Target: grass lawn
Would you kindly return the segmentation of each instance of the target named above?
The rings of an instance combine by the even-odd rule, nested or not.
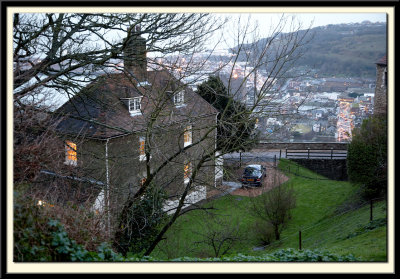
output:
[[[309,132],[311,131],[311,127],[303,124],[298,124],[294,126],[291,131],[297,131],[304,134]]]
[[[339,206],[351,197],[356,189],[348,182],[329,180],[309,170],[296,165],[290,161],[282,159],[279,166],[283,171],[289,168],[296,174],[287,173],[290,179],[283,185],[293,187],[296,194],[296,206],[292,211],[291,218],[282,232],[280,241],[275,241],[261,250],[253,249],[262,245],[255,235],[254,225],[257,219],[251,214],[252,199],[258,199],[262,197],[251,198],[247,197],[227,195],[208,203],[205,207],[213,208],[208,213],[204,211],[192,211],[180,217],[167,234],[165,239],[151,255],[161,259],[169,259],[186,256],[191,257],[215,257],[223,254],[230,255],[239,253],[247,255],[259,255],[286,248],[299,248],[299,230],[302,235],[302,249],[315,249],[326,250],[339,255],[345,255],[350,253],[364,261],[386,261],[386,205],[385,201],[374,204],[373,211],[374,222],[370,224],[370,205],[366,204],[357,210],[338,210]]]

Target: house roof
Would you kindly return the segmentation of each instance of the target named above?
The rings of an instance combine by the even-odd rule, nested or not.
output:
[[[381,65],[387,65],[387,56],[386,55],[384,56],[377,61],[376,64]]]
[[[147,71],[147,80],[150,85],[138,86],[137,82],[132,78],[123,73],[105,75],[100,77],[57,110],[61,116],[67,116],[66,118],[62,118],[58,126],[58,131],[68,134],[78,134],[93,138],[102,139],[119,136],[143,130],[145,128],[151,113],[162,103],[168,105],[162,106],[162,112],[159,116],[157,125],[166,125],[191,119],[216,114],[219,112],[196,93],[176,79],[168,71]],[[142,97],[141,107],[142,115],[131,116],[128,109],[128,99],[135,97]],[[185,93],[185,105],[180,107],[174,107],[172,99],[172,92],[181,91],[182,89]]]

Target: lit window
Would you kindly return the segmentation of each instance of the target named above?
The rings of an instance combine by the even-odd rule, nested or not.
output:
[[[184,165],[184,182],[186,185],[189,181],[192,174],[192,166],[190,162],[188,162],[188,163]]]
[[[66,156],[65,160],[65,164],[76,166],[77,164],[77,151],[76,153],[77,148],[76,144],[70,141],[66,141],[65,146],[65,152]]]
[[[175,106],[180,106],[184,105],[184,91],[181,91],[174,94],[173,99],[173,103],[174,101]]]
[[[135,98],[129,99],[129,111],[131,115],[132,116],[141,114],[141,97],[137,97]]]
[[[146,181],[146,179],[144,176],[140,181],[140,186],[143,186]]]
[[[139,140],[139,159],[140,161],[144,161],[145,159],[145,139],[144,137],[140,137]]]
[[[54,205],[46,202],[42,200],[38,200],[37,205],[37,206],[46,207],[54,207]]]
[[[192,126],[187,126],[184,131],[184,147],[185,147],[192,144]]]

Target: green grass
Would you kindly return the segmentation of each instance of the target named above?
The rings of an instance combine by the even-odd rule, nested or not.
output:
[[[252,200],[260,197],[253,198],[237,196],[224,196],[205,205],[211,209],[212,215],[202,211],[192,211],[180,217],[168,233],[165,239],[151,256],[162,259],[169,259],[186,256],[191,257],[215,257],[212,247],[203,243],[206,236],[210,236],[213,231],[223,234],[230,230],[238,229],[241,241],[237,241],[227,254],[233,255],[238,253],[257,256],[267,253],[272,253],[280,249],[292,248],[299,249],[299,230],[302,235],[302,249],[315,249],[324,250],[341,255],[351,254],[364,261],[386,261],[386,225],[378,222],[386,219],[386,202],[375,202],[373,209],[373,218],[375,223],[370,223],[370,205],[366,204],[356,210],[339,210],[341,205],[353,197],[357,189],[348,182],[330,180],[283,158],[278,166],[283,170],[288,170],[289,166],[292,173],[286,173],[290,178],[285,184],[294,188],[296,195],[296,207],[292,211],[292,217],[282,232],[280,241],[273,242],[260,251],[254,251],[253,248],[261,245],[259,241],[255,238],[254,229],[255,218],[250,212]]]
[[[301,133],[307,133],[311,131],[311,127],[308,126],[303,124],[298,124],[294,126],[291,131],[297,131]]]

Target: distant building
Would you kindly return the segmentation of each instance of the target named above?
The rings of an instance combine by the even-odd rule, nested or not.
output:
[[[375,93],[374,104],[374,114],[377,115],[387,114],[387,59],[386,55],[380,59],[376,62],[376,70],[377,74],[376,81]]]

